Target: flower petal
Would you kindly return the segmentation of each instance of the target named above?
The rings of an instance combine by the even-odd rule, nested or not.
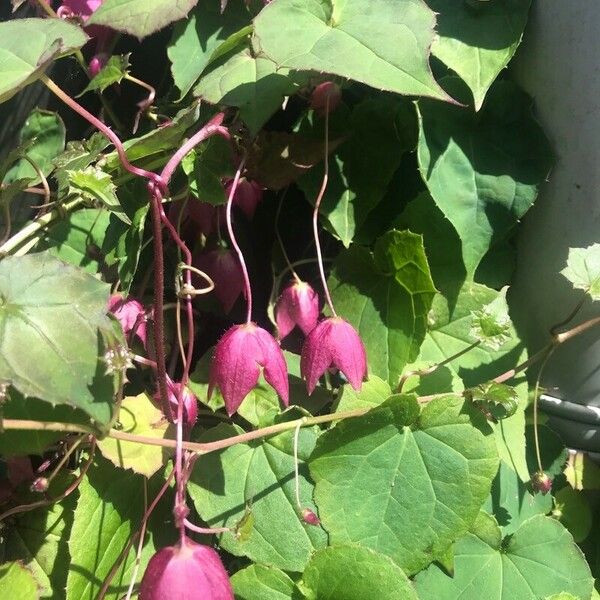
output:
[[[306,382],[309,395],[313,392],[319,379],[325,372],[332,362],[332,353],[330,348],[329,339],[331,327],[330,319],[325,319],[318,324],[310,333],[306,339],[302,349],[300,365],[301,373]]]
[[[332,353],[332,364],[340,370],[346,377],[353,388],[358,392],[362,387],[362,381],[367,375],[367,365],[366,352],[364,346],[360,337],[354,328],[345,320],[338,318],[333,318],[329,341]]]
[[[263,356],[260,364],[263,368],[265,380],[273,387],[280,397],[284,405],[288,407],[289,401],[289,384],[287,367],[283,353],[279,345],[270,333],[263,329],[257,327],[254,333],[256,339],[262,351]]]

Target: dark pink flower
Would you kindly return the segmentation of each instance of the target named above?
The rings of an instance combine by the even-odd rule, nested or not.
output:
[[[282,340],[293,330],[296,325],[303,331],[304,335],[308,335],[314,328],[317,324],[319,313],[319,296],[307,282],[297,281],[285,288],[278,300],[275,309],[275,314],[279,336]]]
[[[234,600],[234,596],[227,572],[217,552],[210,547],[196,543],[186,537],[182,544],[162,548],[150,559],[140,585],[139,600]]]
[[[210,399],[213,390],[218,387],[224,399],[227,412],[231,416],[238,408],[246,396],[257,385],[262,367],[265,380],[272,386],[279,395],[284,405],[287,406],[289,401],[289,386],[286,363],[280,347],[271,334],[253,323],[232,326],[221,338],[217,344],[213,358],[209,381],[208,398]]]
[[[147,333],[144,307],[138,300],[132,299],[126,299],[120,294],[113,294],[110,298],[108,304],[108,309],[119,321],[125,334],[127,335],[135,329],[135,333],[145,346]]]
[[[237,257],[233,251],[224,249],[218,249],[196,257],[194,260],[194,266],[204,272],[213,280],[215,287],[214,292],[221,304],[225,313],[229,313],[233,307],[237,299],[244,290],[244,282],[243,273]]]
[[[198,402],[196,396],[186,387],[184,387],[182,396],[184,408],[184,416],[183,421],[185,425],[193,426],[197,420],[198,412]],[[168,397],[173,417],[173,422],[177,423],[178,398],[178,394],[181,387],[181,383],[172,381],[167,374],[167,383]],[[158,390],[154,395],[154,399],[160,406],[160,393]]]
[[[334,82],[327,81],[320,84],[312,91],[310,106],[314,111],[323,116],[325,114],[327,106],[327,101],[329,101],[328,109],[330,113],[334,111],[340,103],[342,96],[340,87]]]
[[[108,55],[105,53],[100,53],[93,56],[88,65],[88,69],[89,73],[92,78],[96,76],[106,64],[108,60]]]
[[[531,486],[535,492],[539,492],[544,496],[552,490],[552,480],[546,473],[542,471],[537,471],[531,478]]]
[[[358,391],[362,388],[362,380],[367,377],[367,364],[365,348],[356,330],[346,321],[338,317],[331,317],[323,320],[312,330],[306,339],[303,346],[300,365],[301,373],[306,382],[309,395],[313,392],[319,379],[329,367],[336,368],[343,373],[353,388]]]
[[[258,205],[262,199],[264,194],[264,189],[255,182],[242,177],[239,181],[236,191],[233,198],[233,204],[239,207],[246,215],[248,219],[252,219]],[[233,184],[233,180],[229,180],[225,186],[225,192],[228,197],[230,191]]]
[[[63,0],[60,10],[65,8],[71,11],[71,14],[79,15],[85,19],[89,18],[99,7],[102,4],[103,0]]]
[[[320,520],[318,516],[311,510],[307,508],[303,508],[301,512],[302,518],[304,522],[310,525],[316,526],[320,525]]]
[[[188,199],[187,206],[187,211],[190,218],[198,228],[199,232],[207,236],[217,228],[218,214],[222,207],[216,207],[206,202],[204,202],[192,197]]]

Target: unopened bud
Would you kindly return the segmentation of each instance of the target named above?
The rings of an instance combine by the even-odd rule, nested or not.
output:
[[[42,493],[47,491],[49,485],[48,480],[44,477],[37,477],[32,483],[30,487],[31,491],[35,492]]]
[[[313,526],[320,526],[320,520],[316,514],[311,510],[307,508],[303,508],[301,512],[302,519],[306,523]]]

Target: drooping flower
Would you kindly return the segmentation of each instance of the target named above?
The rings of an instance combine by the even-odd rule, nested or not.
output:
[[[253,323],[232,326],[221,338],[216,346],[210,372],[208,395],[209,400],[214,389],[218,387],[224,399],[227,412],[231,416],[238,408],[246,396],[257,384],[262,369],[265,379],[277,392],[286,407],[289,401],[289,386],[287,368],[281,348],[271,334]]]
[[[243,273],[237,257],[233,251],[225,249],[218,249],[195,257],[193,262],[194,266],[207,274],[213,281],[215,285],[214,293],[220,302],[225,313],[229,313],[233,307],[237,299],[244,290],[244,284]]]
[[[190,218],[199,229],[199,232],[207,236],[217,228],[217,214],[222,207],[216,207],[206,202],[203,202],[195,198],[189,198],[187,204],[187,211]]]
[[[142,304],[136,299],[126,299],[120,294],[114,294],[109,298],[108,309],[119,321],[126,336],[133,330],[145,346],[146,342],[147,333],[145,315],[145,310]]]
[[[335,82],[327,81],[316,86],[312,93],[311,97],[310,106],[318,114],[323,116],[328,108],[329,113],[333,112],[341,102],[342,96],[340,87]]]
[[[319,313],[319,298],[317,293],[308,283],[301,281],[296,281],[285,288],[278,300],[275,309],[275,315],[280,339],[284,338],[297,326],[301,329],[304,335],[308,335],[314,328],[317,324]]]
[[[306,339],[303,346],[300,365],[301,373],[306,382],[309,395],[313,392],[319,379],[329,367],[336,368],[343,373],[353,388],[358,391],[362,388],[362,380],[367,376],[367,366],[366,353],[363,343],[355,329],[346,321],[338,317],[332,317],[323,320],[312,330]]]
[[[217,552],[209,546],[199,544],[186,537],[181,544],[165,547],[153,555],[148,564],[140,585],[139,600],[234,600],[234,596],[227,572]]]
[[[182,395],[184,411],[183,422],[186,425],[193,426],[197,419],[198,413],[198,401],[196,397],[187,387],[183,387]],[[180,382],[174,382],[167,374],[167,383],[168,399],[171,409],[173,417],[173,422],[177,423],[178,399],[179,390],[182,386]],[[156,403],[160,404],[160,393],[158,390],[154,395],[154,399]]]
[[[258,205],[262,199],[264,194],[263,188],[255,182],[243,177],[239,179],[238,185],[233,198],[233,205],[238,206],[246,215],[248,219],[252,219]],[[225,192],[228,197],[231,189],[234,180],[229,180],[225,185]]]

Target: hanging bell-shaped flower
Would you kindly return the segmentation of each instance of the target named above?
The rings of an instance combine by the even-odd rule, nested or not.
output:
[[[319,297],[315,290],[306,282],[296,281],[285,288],[278,300],[275,309],[275,314],[278,331],[280,339],[284,338],[297,326],[301,329],[304,335],[308,335],[314,328],[317,324],[319,313]]]
[[[233,199],[233,205],[238,206],[251,221],[258,205],[263,198],[264,192],[263,188],[255,182],[242,177],[239,180]],[[232,179],[225,184],[225,192],[228,197],[233,183]]]
[[[237,299],[244,290],[244,282],[243,273],[237,257],[232,250],[225,249],[218,249],[195,257],[193,262],[194,266],[207,274],[213,281],[215,285],[214,292],[222,306],[225,313],[229,313],[233,307]]]
[[[108,305],[108,310],[117,318],[121,325],[126,336],[132,331],[138,336],[144,345],[146,345],[147,333],[145,315],[145,308],[137,299],[126,299],[120,294],[114,294],[109,298]]]
[[[193,426],[197,420],[198,412],[198,401],[195,395],[185,386],[182,391],[183,409],[183,423],[189,426]],[[167,374],[167,383],[168,399],[173,417],[173,422],[177,423],[178,403],[178,395],[182,386],[180,382],[174,382]],[[156,391],[153,397],[155,402],[160,406],[160,392]]]

